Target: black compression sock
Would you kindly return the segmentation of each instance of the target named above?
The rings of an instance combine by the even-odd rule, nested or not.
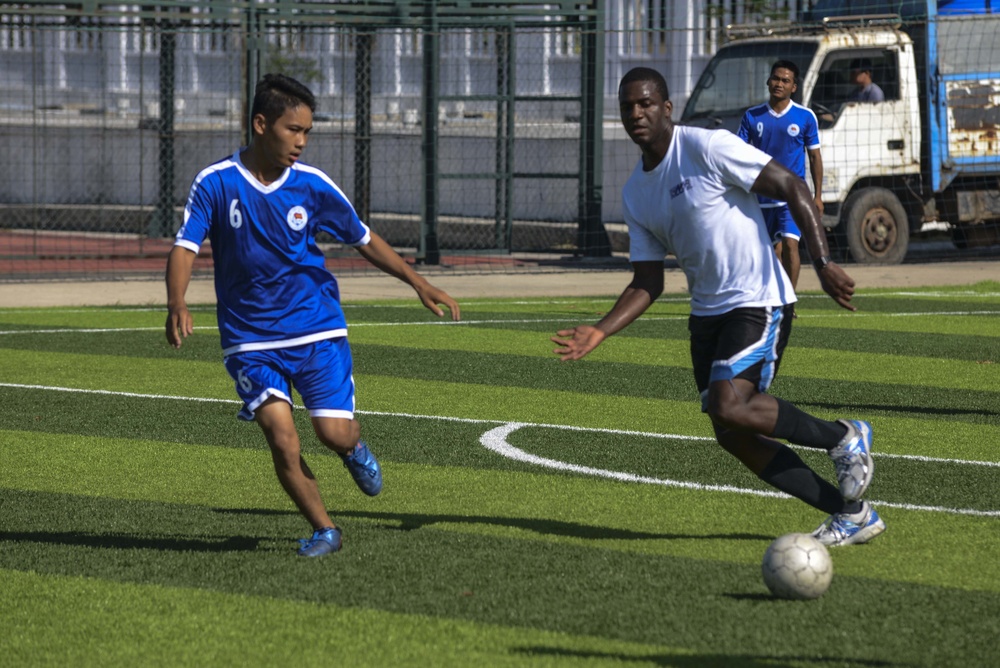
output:
[[[861,511],[863,504],[859,499],[854,501],[845,501],[842,510],[838,512],[854,515]]]
[[[845,502],[838,489],[829,482],[822,478],[806,465],[796,453],[786,446],[782,446],[771,461],[759,475],[760,479],[778,489],[828,514],[843,512],[845,508]]]
[[[837,446],[847,433],[847,427],[840,423],[822,420],[812,416],[799,409],[790,403],[779,398],[774,397],[778,404],[778,414],[775,428],[771,436],[785,440],[798,445],[829,450]]]

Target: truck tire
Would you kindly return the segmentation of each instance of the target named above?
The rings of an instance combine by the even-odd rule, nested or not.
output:
[[[909,240],[909,222],[904,208],[896,196],[888,189],[877,187],[868,187],[852,193],[845,204],[845,236],[852,257],[858,264],[898,264],[902,262],[907,252]]]

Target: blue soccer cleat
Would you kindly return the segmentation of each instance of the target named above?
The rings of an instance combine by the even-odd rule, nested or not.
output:
[[[327,554],[339,551],[341,547],[341,532],[339,528],[333,527],[327,527],[315,530],[311,538],[307,539],[300,539],[301,546],[298,550],[298,555],[305,557],[318,557]]]
[[[834,547],[865,543],[885,531],[886,525],[868,501],[864,501],[860,511],[854,514],[842,513],[836,513],[832,515],[819,527],[811,534],[825,546]]]
[[[867,489],[873,477],[874,465],[871,453],[872,439],[872,429],[868,422],[857,420],[838,420],[848,428],[848,432],[842,441],[828,453],[834,464],[841,494],[846,501],[853,501],[860,499]]]
[[[360,490],[371,497],[379,494],[382,488],[382,474],[377,460],[363,441],[359,441],[350,455],[341,455],[344,464],[349,471]]]

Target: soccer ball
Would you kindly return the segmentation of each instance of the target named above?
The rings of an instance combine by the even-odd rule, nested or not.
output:
[[[826,547],[810,534],[792,533],[781,536],[771,543],[764,555],[762,563],[762,573],[764,582],[768,588],[776,597],[790,599],[816,599],[823,595],[830,585],[833,574],[832,562]]]

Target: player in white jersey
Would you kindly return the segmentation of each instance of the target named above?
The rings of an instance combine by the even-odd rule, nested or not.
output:
[[[641,148],[642,158],[623,189],[623,204],[630,237],[630,254],[634,275],[612,309],[598,323],[561,330],[552,339],[562,360],[578,360],[639,317],[663,293],[665,256],[673,253],[687,277],[691,300],[691,352],[696,384],[720,445],[767,483],[830,515],[814,533],[827,546],[867,542],[886,527],[869,502],[860,500],[872,478],[871,426],[860,420],[827,421],[809,415],[788,402],[767,393],[789,336],[795,293],[770,244],[757,198],[758,194],[786,201],[805,237],[824,290],[842,307],[852,310],[853,280],[829,258],[819,214],[803,181],[772,158],[726,131],[674,126],[665,80],[655,69],[635,68],[623,77],[619,89],[621,118],[627,134]],[[794,451],[774,438],[828,451],[837,471],[839,490],[810,469]]]
[[[252,107],[252,138],[248,146],[203,170],[194,181],[167,268],[168,315],[166,322],[166,340],[177,349],[193,330],[193,318],[184,301],[194,262],[203,240],[210,239],[214,264],[218,322],[225,364],[244,403],[239,418],[256,421],[265,434],[280,483],[314,530],[312,537],[302,540],[299,554],[310,558],[339,550],[342,533],[327,513],[314,476],[301,455],[301,446],[292,415],[292,386],[300,393],[319,441],[340,455],[359,488],[371,497],[382,491],[382,472],[372,452],[360,438],[360,426],[354,415],[353,366],[337,282],[327,268],[315,236],[322,231],[355,248],[373,265],[411,285],[425,306],[440,317],[446,305],[455,321],[461,316],[457,302],[413,270],[384,240],[361,222],[349,200],[324,172],[298,162],[312,128],[316,101],[309,88],[286,76],[269,74],[258,83]]]
[[[811,110],[794,102],[791,98],[798,88],[799,68],[793,61],[780,60],[773,63],[767,83],[769,94],[768,103],[749,108],[744,115],[737,133],[740,138],[770,155],[802,179],[806,177],[806,162],[808,158],[814,189],[814,202],[819,212],[823,213],[822,192],[823,168],[816,116]],[[795,223],[786,203],[763,196],[758,196],[768,232],[793,286],[797,286],[800,269],[799,244],[801,232]]]

